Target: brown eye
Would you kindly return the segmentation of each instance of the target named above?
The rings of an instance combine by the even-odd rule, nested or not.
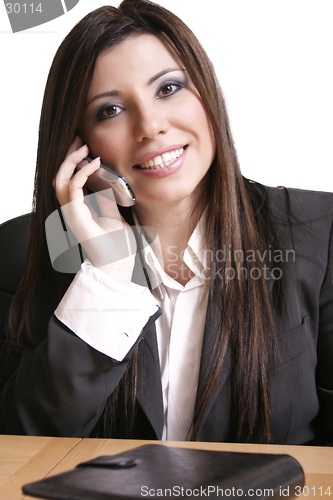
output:
[[[115,115],[117,112],[117,107],[115,106],[111,106],[107,108],[104,111],[105,114],[109,116]]]
[[[97,111],[96,116],[96,120],[99,121],[105,120],[120,115],[124,110],[124,109],[121,105],[115,104],[109,104],[107,103],[104,105]]]
[[[163,95],[167,95],[173,92],[173,85],[169,84],[167,85],[161,89],[161,91]]]
[[[165,82],[159,89],[157,93],[160,99],[161,98],[171,96],[175,94],[184,87],[184,84],[183,84],[179,82]]]

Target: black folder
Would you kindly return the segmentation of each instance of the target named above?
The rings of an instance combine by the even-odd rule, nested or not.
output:
[[[295,459],[287,455],[228,452],[178,448],[155,444],[148,444],[114,456],[102,456],[90,461],[79,464],[75,469],[22,487],[25,494],[47,499],[70,500],[91,500],[165,498],[249,498],[254,499],[277,498],[293,498],[299,495],[304,485],[304,474],[301,466]]]

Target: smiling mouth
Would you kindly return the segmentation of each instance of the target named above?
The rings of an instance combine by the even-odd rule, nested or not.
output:
[[[185,147],[167,152],[161,155],[155,157],[141,164],[135,165],[135,168],[144,169],[150,170],[161,169],[171,164],[178,158],[182,155],[187,146],[183,146]]]

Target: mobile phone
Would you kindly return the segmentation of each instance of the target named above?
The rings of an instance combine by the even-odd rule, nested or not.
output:
[[[125,178],[101,163],[100,167],[97,171],[90,175],[86,184],[87,188],[94,192],[102,192],[111,188],[113,191],[116,203],[124,207],[133,206],[136,201],[135,194]],[[84,159],[91,163],[92,159],[93,158],[87,157]],[[79,165],[77,168],[81,168]]]

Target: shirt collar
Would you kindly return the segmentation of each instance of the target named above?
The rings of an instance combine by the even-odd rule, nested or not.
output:
[[[206,266],[206,250],[205,233],[204,235],[205,227],[205,214],[199,219],[199,220],[187,244],[184,254],[184,262],[191,270],[195,275],[204,278],[204,273]]]

